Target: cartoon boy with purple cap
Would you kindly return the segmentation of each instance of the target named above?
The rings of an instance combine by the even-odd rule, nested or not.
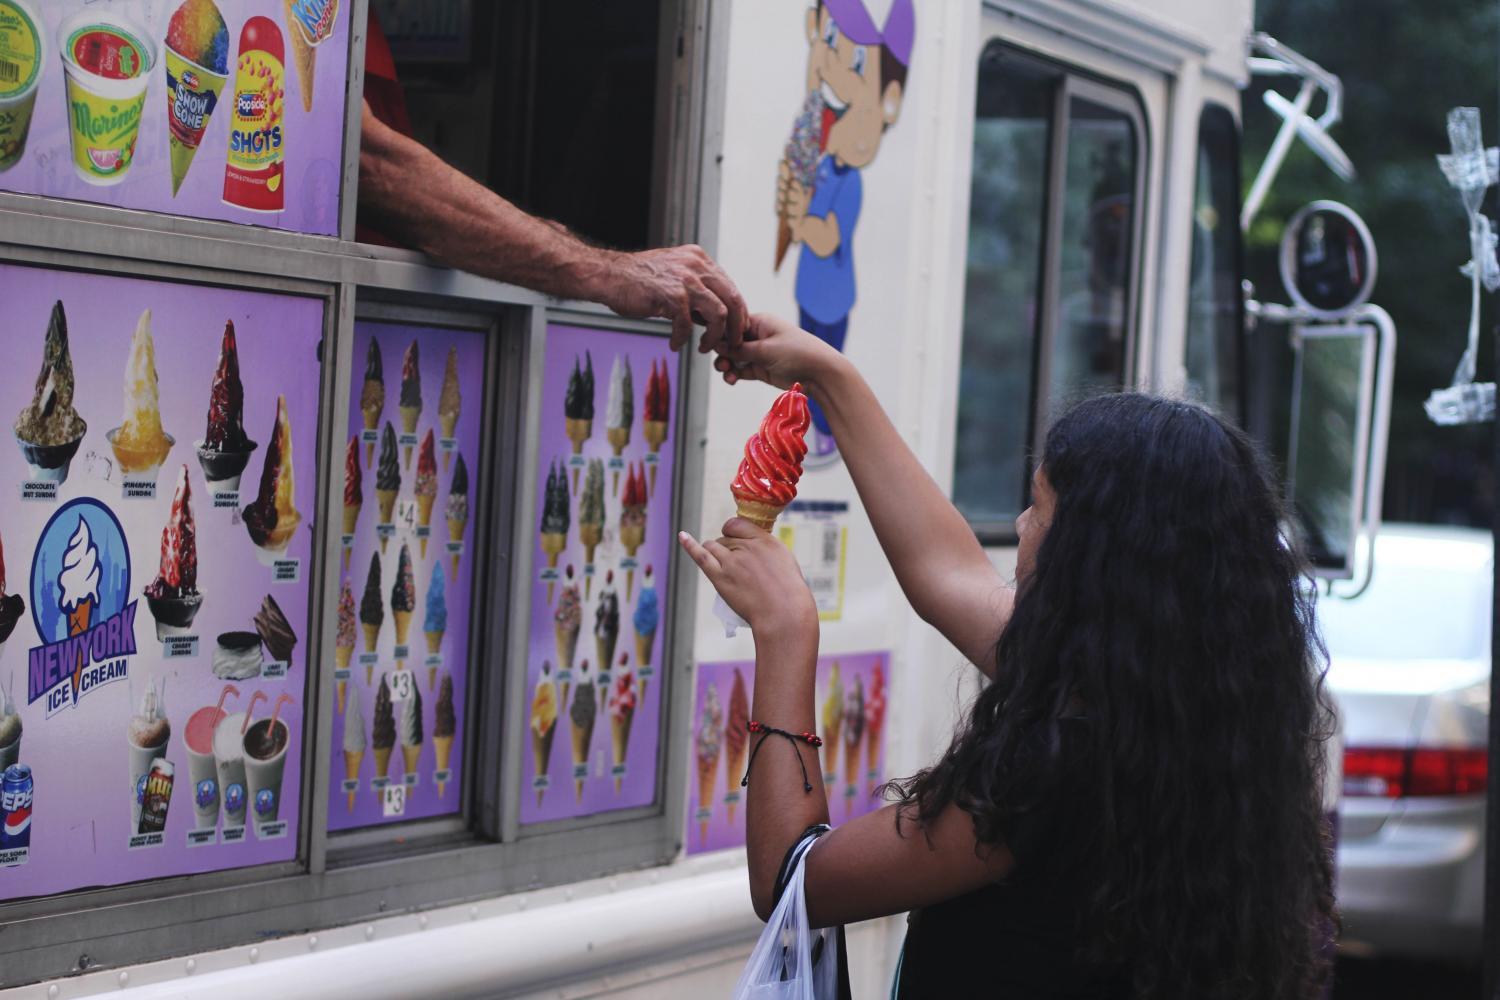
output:
[[[794,167],[796,152],[791,145],[780,167],[777,208],[791,241],[802,244],[795,290],[801,326],[842,351],[856,294],[852,243],[862,204],[861,170],[875,160],[884,134],[899,118],[915,36],[914,0],[817,0],[805,15],[810,48],[807,69],[808,109],[821,109],[820,121],[808,122],[807,147],[816,142],[816,152]],[[834,458],[834,446],[826,416],[814,403],[811,408],[816,432],[811,457]],[[885,16],[880,22],[872,14],[872,8]]]

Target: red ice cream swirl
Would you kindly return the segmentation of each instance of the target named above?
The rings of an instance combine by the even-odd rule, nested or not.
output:
[[[747,442],[743,458],[731,487],[734,496],[742,500],[784,506],[794,499],[807,447],[804,438],[810,422],[807,400],[799,385],[794,385],[791,390],[778,397],[756,433]]]

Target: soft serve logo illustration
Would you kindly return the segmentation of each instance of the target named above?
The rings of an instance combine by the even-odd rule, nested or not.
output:
[[[33,559],[31,583],[33,619],[43,644],[31,649],[29,657],[28,703],[45,698],[47,716],[72,706],[96,688],[127,677],[129,658],[137,652],[134,630],[137,603],[130,599],[130,554],[119,522],[109,508],[92,499],[77,499],[60,508],[43,531]]]

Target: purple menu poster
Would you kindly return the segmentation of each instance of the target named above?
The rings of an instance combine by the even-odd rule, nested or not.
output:
[[[542,390],[533,563],[537,570],[531,588],[527,676],[528,751],[522,768],[521,823],[561,819],[650,804],[656,797],[665,635],[670,631],[663,607],[674,546],[672,523],[676,444],[674,358],[664,337],[552,324],[548,328]]]
[[[0,794],[0,900],[294,859],[296,853],[302,766],[318,412],[324,304],[320,299],[0,264],[0,299],[4,299],[14,361],[0,375],[9,439],[0,450],[0,531],[5,553],[0,603],[0,765],[8,765]]]
[[[751,716],[755,669],[754,660],[698,664],[695,692],[686,853],[695,854],[743,846],[746,839],[743,780],[754,743],[762,737],[749,735],[745,727]],[[883,804],[876,792],[885,780],[884,739],[890,655],[883,652],[821,655],[817,663],[816,688],[817,731],[825,746],[817,751],[829,804],[830,822],[836,825],[879,808]],[[803,747],[804,760],[812,766],[811,748]]]
[[[470,635],[475,553],[472,547],[471,501],[480,459],[485,335],[471,330],[362,321],[355,324],[355,367],[342,462],[342,582],[337,600],[338,630],[332,662],[336,690],[328,826],[333,831],[455,813],[460,811],[465,709],[469,692]]]
[[[9,51],[28,54],[9,75],[0,72],[0,102],[11,110],[0,114],[0,190],[327,236],[338,235],[351,0],[112,0],[108,5],[81,0],[0,0],[0,19],[14,35]]]

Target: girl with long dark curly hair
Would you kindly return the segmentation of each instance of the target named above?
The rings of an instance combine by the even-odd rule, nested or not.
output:
[[[1033,504],[1019,519],[1015,586],[1002,580],[964,520],[918,463],[849,361],[806,333],[772,318],[756,317],[744,346],[715,363],[729,383],[752,378],[784,388],[799,380],[824,409],[878,538],[910,603],[990,678],[937,763],[889,789],[896,802],[827,833],[807,856],[808,917],[820,927],[911,911],[898,985],[900,997],[1071,997],[1188,1000],[1303,1000],[1321,995],[1333,922],[1330,851],[1321,801],[1324,753],[1333,722],[1320,685],[1324,662],[1301,558],[1285,536],[1279,490],[1262,456],[1242,432],[1202,406],[1138,393],[1107,394],[1078,404],[1052,426],[1033,478]],[[752,719],[794,734],[813,731],[818,615],[795,562],[783,545],[747,521],[733,518],[718,541],[681,543],[731,607],[751,624],[757,649]],[[829,818],[815,751],[793,739],[759,736],[746,798],[749,870],[755,912],[769,916],[784,855],[806,829]]]

